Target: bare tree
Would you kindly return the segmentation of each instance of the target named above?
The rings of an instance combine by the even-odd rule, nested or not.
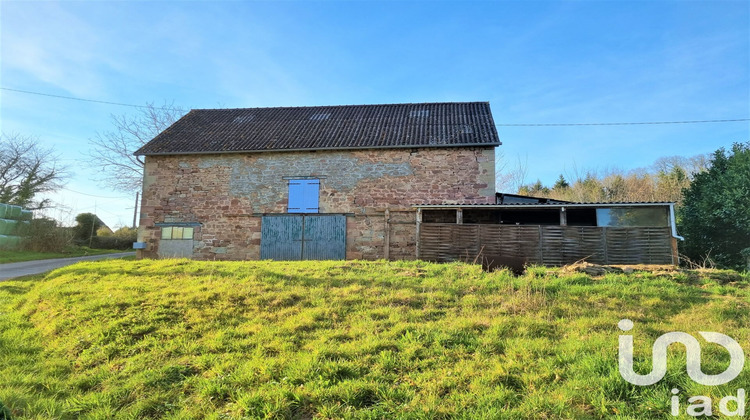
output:
[[[143,162],[132,154],[138,149],[171,125],[185,113],[184,109],[173,104],[166,104],[160,107],[155,106],[151,103],[143,107],[134,115],[111,115],[113,127],[111,131],[99,132],[89,142],[92,147],[88,153],[90,166],[96,169],[100,175],[99,180],[105,185],[116,190],[129,193],[140,191],[143,173]]]
[[[517,156],[517,162],[511,167],[509,167],[510,163],[502,152],[498,151],[496,153],[496,191],[511,193],[517,193],[524,184],[528,171],[528,155],[523,162],[520,156]]]
[[[703,154],[690,157],[674,156],[658,158],[652,166],[652,170],[657,173],[662,173],[666,174],[673,173],[677,171],[682,171],[691,181],[696,174],[709,170],[710,164],[711,154]]]
[[[61,188],[68,175],[66,167],[60,164],[58,155],[51,149],[42,147],[37,138],[15,134],[7,135],[3,133],[0,137],[0,203],[17,205],[34,210],[42,209],[50,206],[50,199],[35,200],[39,194],[54,191]]]

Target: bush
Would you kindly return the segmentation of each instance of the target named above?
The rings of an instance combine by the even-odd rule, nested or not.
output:
[[[750,142],[734,144],[731,151],[720,149],[714,153],[709,170],[696,175],[691,185],[685,191],[683,204],[679,211],[679,221],[678,230],[685,238],[683,252],[691,259],[697,261],[709,258],[719,267],[741,270],[746,267],[746,259],[741,254],[741,250],[750,247]]]
[[[22,248],[28,251],[45,252],[62,252],[72,244],[72,233],[70,229],[59,226],[55,220],[47,218],[39,218],[31,221],[28,227],[28,236],[22,241]]]
[[[741,256],[745,259],[746,269],[746,270],[750,271],[750,247],[746,248],[745,248],[741,251],[740,252]]]
[[[81,213],[76,216],[76,220],[77,224],[74,228],[74,238],[79,245],[86,245],[92,236],[96,236],[97,231],[103,224],[99,218],[95,214],[89,213]]]
[[[108,236],[96,236],[92,238],[91,245],[92,248],[103,249],[119,249],[124,250],[132,248],[132,244],[137,240],[137,231],[138,230],[126,227],[122,227],[112,234]]]
[[[0,420],[12,420],[12,417],[10,411],[5,407],[1,401],[0,402]]]
[[[113,236],[123,239],[128,239],[134,241],[136,241],[137,235],[137,229],[133,228],[126,227],[122,227],[113,233]]]
[[[108,227],[104,226],[97,228],[96,234],[95,236],[107,237],[113,235],[113,232]]]
[[[91,241],[91,248],[98,249],[117,249],[122,250],[131,249],[133,245],[134,239],[123,238],[114,236],[94,236]]]

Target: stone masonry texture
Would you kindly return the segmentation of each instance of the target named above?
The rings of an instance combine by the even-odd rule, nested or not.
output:
[[[389,258],[394,259],[413,259],[416,255],[416,213],[411,205],[418,204],[494,203],[495,148],[457,148],[388,149],[188,155],[146,156],[139,234],[139,241],[147,242],[147,250],[138,252],[141,257],[158,257],[161,229],[154,224],[184,222],[201,224],[195,230],[193,245],[193,259],[259,259],[261,238],[261,214],[286,213],[288,200],[288,180],[295,178],[320,178],[319,212],[347,214],[347,259],[383,259],[386,233],[385,208],[390,211],[389,236]]]

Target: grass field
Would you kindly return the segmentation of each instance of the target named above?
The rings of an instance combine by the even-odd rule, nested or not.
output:
[[[56,270],[48,275],[0,283],[0,410],[15,419],[266,418],[540,419],[547,418],[669,418],[670,389],[680,388],[683,407],[689,395],[706,395],[717,399],[750,384],[750,366],[729,384],[709,388],[692,382],[685,372],[685,355],[680,346],[671,347],[668,375],[656,385],[641,387],[629,384],[620,377],[617,364],[618,320],[627,317],[635,322],[636,369],[645,374],[651,367],[650,347],[656,337],[668,331],[716,331],[730,335],[750,352],[750,277],[725,271],[612,274],[597,278],[533,266],[521,278],[504,271],[484,274],[478,266],[416,262],[194,262],[185,260],[87,262]],[[703,371],[717,374],[728,366],[728,355],[717,345],[703,343]]]
[[[121,250],[98,249],[94,249],[86,247],[71,247],[63,252],[41,252],[29,251],[7,250],[0,249],[0,264],[30,261],[35,260],[63,258],[76,257],[90,255],[97,255],[121,252],[126,252]]]

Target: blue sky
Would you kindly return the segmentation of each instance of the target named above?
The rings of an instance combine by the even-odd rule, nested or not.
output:
[[[8,88],[103,101],[136,104],[173,102],[187,108],[217,108],[455,101],[489,101],[497,124],[671,121],[750,118],[750,2],[746,1],[475,1],[266,1],[262,2],[98,1],[55,2],[1,1],[0,6],[0,86]],[[750,138],[750,123],[572,127],[498,127],[505,160],[528,162],[527,183],[539,179],[551,185],[561,172],[571,177],[576,171],[643,168],[662,156],[703,154]],[[0,122],[3,132],[34,136],[59,151],[74,173],[66,188],[52,198],[69,208],[51,215],[70,220],[78,213],[95,210],[109,226],[131,224],[133,199],[95,183],[96,174],[82,163],[91,137],[112,127],[109,116],[136,113],[133,108],[53,98],[0,90]]]

